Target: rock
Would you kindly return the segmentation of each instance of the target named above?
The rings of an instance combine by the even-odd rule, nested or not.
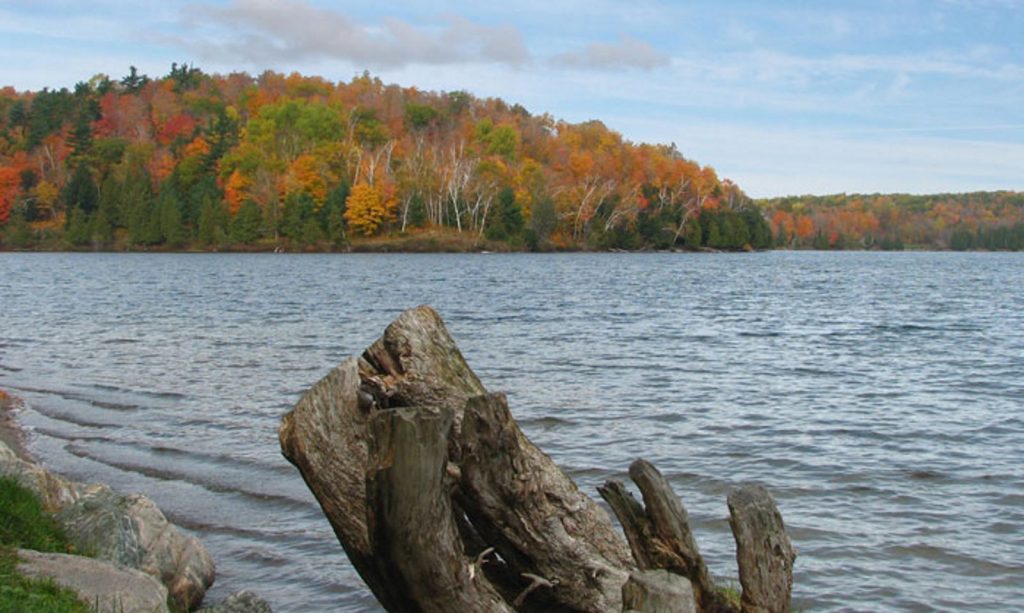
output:
[[[197,606],[214,580],[215,570],[213,560],[198,539],[183,533],[169,522],[152,500],[140,494],[122,496],[103,484],[81,484],[63,478],[37,465],[18,458],[10,448],[0,442],[0,475],[10,475],[39,496],[45,509],[53,514],[78,550],[108,561],[145,572],[155,577],[166,586],[176,607],[188,610]]]
[[[697,607],[691,583],[683,576],[662,569],[633,572],[622,588],[623,610],[639,613],[697,613]]]
[[[12,449],[0,440],[0,475],[15,477],[20,484],[34,492],[41,501],[45,510],[54,512],[79,499],[86,488],[84,485],[72,482],[50,472],[38,465],[19,458]]]
[[[168,611],[166,588],[152,576],[141,571],[117,566],[108,562],[80,556],[54,553],[44,553],[28,550],[18,550],[20,561],[16,570],[27,576],[37,578],[50,578],[60,585],[76,591],[91,608],[102,613],[151,613]]]
[[[213,582],[215,573],[213,560],[198,539],[182,533],[169,522],[152,500],[140,494],[121,496],[106,486],[93,487],[75,502],[61,509],[55,516],[64,529],[69,539],[78,550],[121,565],[141,570],[157,578],[167,587],[174,605],[189,611],[199,605],[206,591]]]
[[[248,591],[240,591],[232,594],[223,601],[217,604],[197,610],[196,613],[273,613],[270,604],[252,592]]]

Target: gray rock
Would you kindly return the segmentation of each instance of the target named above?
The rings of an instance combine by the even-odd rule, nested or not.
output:
[[[151,613],[168,611],[167,600],[167,589],[155,578],[141,571],[117,566],[108,562],[85,557],[54,553],[44,553],[28,550],[18,550],[20,561],[16,569],[22,574],[35,578],[51,578],[58,584],[76,591],[93,609],[102,613]]]
[[[23,486],[34,492],[40,499],[45,509],[50,512],[54,512],[78,500],[87,488],[87,486],[70,481],[50,472],[38,465],[21,459],[4,443],[0,440],[0,476],[12,476]]]
[[[152,500],[140,494],[122,496],[103,484],[84,485],[67,480],[41,467],[18,458],[7,446],[0,442],[0,475],[11,475],[39,496],[47,510],[54,513],[70,540],[80,552],[152,575],[165,585],[176,607],[188,611],[198,606],[215,577],[215,568],[212,558],[198,539],[182,532],[169,522]]]
[[[273,613],[270,604],[252,592],[248,591],[240,591],[232,594],[223,601],[215,605],[200,609],[195,613]]]
[[[185,610],[190,610],[199,605],[207,589],[213,583],[215,572],[213,560],[198,539],[183,533],[173,526],[150,499],[140,494],[121,496],[106,486],[98,486],[58,512],[55,517],[63,527],[70,541],[81,551],[112,562],[141,570],[157,578],[168,588],[173,604]]]
[[[662,569],[633,572],[622,588],[623,610],[639,613],[696,613],[697,609],[692,584],[686,577]]]

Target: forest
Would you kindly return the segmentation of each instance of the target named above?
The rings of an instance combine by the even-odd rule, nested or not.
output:
[[[776,247],[781,248],[902,250],[908,248],[967,250],[1024,250],[1024,193],[1002,191],[959,194],[915,195],[898,194],[803,196],[770,199],[757,201],[770,223]]]
[[[463,91],[433,92],[385,83],[367,73],[337,84],[318,77],[276,73],[212,75],[188,64],[172,64],[168,74],[153,79],[132,67],[119,80],[99,74],[68,89],[19,92],[10,87],[0,89],[0,249],[320,251],[375,250],[750,250],[776,248],[811,249],[1024,249],[1024,195],[1008,192],[939,196],[809,196],[753,201],[732,181],[684,156],[675,145],[632,143],[597,120],[573,124],[494,98],[481,99]]]
[[[194,66],[174,64],[167,75],[152,79],[133,68],[120,80],[99,75],[68,89],[20,93],[8,87],[0,91],[0,238],[5,248],[137,250],[343,250],[427,234],[437,250],[451,245],[512,250],[637,249],[763,249],[773,244],[765,217],[737,185],[682,155],[675,146],[633,144],[598,121],[570,124],[497,99],[481,99],[464,92],[426,92],[384,83],[366,73],[340,84],[292,73],[208,75]]]

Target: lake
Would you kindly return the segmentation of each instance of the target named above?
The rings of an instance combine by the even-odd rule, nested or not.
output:
[[[403,309],[426,303],[440,311],[470,364],[490,390],[505,391],[522,429],[591,495],[606,478],[623,478],[631,460],[645,456],[665,473],[687,506],[700,547],[716,577],[737,577],[725,497],[741,482],[760,482],[773,492],[796,548],[794,606],[811,610],[1024,610],[1024,254],[948,253],[773,252],[753,254],[375,255],[0,254],[0,386],[27,400],[18,420],[30,432],[29,449],[47,465],[78,480],[99,481],[151,496],[172,520],[202,538],[218,563],[218,579],[207,601],[252,588],[280,611],[376,609],[300,477],[280,454],[276,434],[280,418],[309,386],[347,356],[360,353]]]

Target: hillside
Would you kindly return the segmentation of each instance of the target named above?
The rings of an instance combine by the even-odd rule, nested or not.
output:
[[[27,92],[0,90],[0,239],[5,248],[92,249],[259,249],[326,250],[347,249],[369,240],[406,239],[419,233],[502,243],[512,249],[764,248],[772,243],[765,220],[738,186],[684,156],[674,146],[633,144],[597,120],[574,125],[497,99],[479,99],[465,92],[427,92],[385,83],[365,73],[347,83],[279,73],[211,75],[191,66],[172,65],[170,74],[154,79],[132,70],[117,81],[100,74],[70,90]]]
[[[801,196],[761,200],[757,202],[770,222],[777,247],[831,249],[895,249],[912,248],[967,250],[1024,250],[1024,193],[1002,191],[959,194],[915,195],[897,194]]]

